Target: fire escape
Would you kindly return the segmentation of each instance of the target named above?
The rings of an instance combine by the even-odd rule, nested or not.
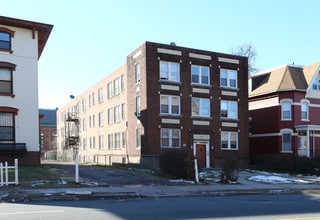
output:
[[[66,115],[65,124],[65,149],[76,149],[78,148],[79,138],[79,118],[77,113],[72,112],[68,112]]]

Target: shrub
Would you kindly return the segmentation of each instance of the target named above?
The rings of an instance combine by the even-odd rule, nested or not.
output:
[[[159,158],[159,162],[161,173],[167,175],[173,176],[177,178],[190,179],[194,179],[194,159],[192,154],[191,151],[184,150],[178,149],[162,149]]]
[[[220,182],[224,184],[226,184],[232,182],[237,182],[238,178],[238,176],[236,170],[236,163],[237,161],[235,157],[231,156],[226,156],[222,161],[222,170]]]
[[[260,155],[255,157],[253,164],[257,169],[261,169],[279,172],[301,173],[304,174],[317,174],[319,173],[320,163],[320,158],[295,157],[284,156],[280,155]]]

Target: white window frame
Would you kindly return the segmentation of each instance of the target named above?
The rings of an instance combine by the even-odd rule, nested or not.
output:
[[[195,65],[191,65],[191,83],[193,84],[210,85],[210,68],[207,66]],[[207,74],[208,82],[206,83],[204,83],[203,80],[204,75],[203,77],[204,68],[205,69],[207,69],[208,75]],[[193,77],[195,74],[198,78],[198,81],[196,82],[194,82]],[[196,68],[197,69],[197,73],[196,73],[192,71]]]
[[[229,88],[236,89],[238,88],[238,71],[236,70],[229,69],[225,69],[221,68],[220,71],[220,86],[225,88]],[[235,86],[232,86],[231,80],[235,80]],[[222,79],[224,79],[226,80],[226,84],[225,86],[222,82]],[[222,75],[224,73],[226,73],[226,78],[223,78]],[[233,76],[234,74],[235,78]]]
[[[136,148],[139,149],[141,148],[141,130],[142,129],[138,128],[136,130]]]
[[[120,120],[120,105],[118,105],[114,107],[114,122],[119,122]]]
[[[108,91],[107,89],[108,93],[108,99],[114,98],[113,97],[114,95],[113,82],[111,82],[107,84]]]
[[[281,109],[281,120],[284,121],[288,121],[292,120],[292,104],[293,104],[291,99],[284,99],[280,101]],[[285,115],[289,113],[289,116]]]
[[[120,93],[120,83],[119,78],[117,78],[113,81],[114,87],[113,85],[114,89],[114,96],[118,96]]]
[[[210,99],[208,98],[200,98],[192,97],[191,104],[191,106],[192,116],[197,117],[210,117],[211,113],[210,114],[211,110],[211,106]],[[200,101],[199,102],[199,112],[197,115],[195,112],[193,109],[194,109],[193,105],[196,100]],[[208,114],[203,114],[205,113],[204,109],[205,103],[203,102],[209,102],[207,103],[208,105],[209,103]]]
[[[161,144],[161,148],[180,148],[181,146],[181,131],[180,129],[168,128],[161,128],[160,140]],[[178,146],[173,146],[174,143],[173,138],[173,134],[174,132],[178,132]],[[165,138],[168,139],[166,142],[164,140]],[[168,136],[163,136],[166,135]]]
[[[232,131],[221,131],[221,146],[220,144],[221,150],[238,150],[238,146],[239,142],[238,137],[238,132]],[[235,135],[236,146],[234,149],[232,146],[232,141],[231,139],[232,135]],[[224,141],[225,141],[224,137],[227,137],[227,147],[223,147]]]
[[[309,100],[301,100],[301,120],[304,121],[309,121],[309,107],[310,103]]]
[[[108,134],[108,149],[114,149],[114,143],[113,134]]]
[[[115,138],[115,149],[120,149],[121,147],[121,134],[122,133],[118,132],[114,134]]]
[[[221,100],[220,113],[221,118],[232,119],[238,119],[238,103],[237,101],[225,100]],[[227,117],[224,117],[222,113],[224,112],[222,111],[226,111],[227,113]],[[225,109],[223,109],[223,105],[224,106],[226,105],[227,108]]]
[[[104,102],[104,101],[103,97],[104,99],[103,94],[103,88],[99,88],[101,89],[98,89],[98,103],[100,104]]]
[[[109,108],[108,111],[108,124],[113,124],[114,122],[114,108]]]
[[[100,112],[98,113],[99,121],[99,127],[104,127],[104,112]]]
[[[104,135],[99,135],[99,150],[104,150]]]
[[[293,133],[292,129],[282,129],[281,132],[281,151],[282,153],[286,153],[290,152],[290,154],[293,150],[293,139],[292,141],[293,137]],[[286,143],[284,141],[284,135],[290,135],[290,142],[288,146],[286,146]]]
[[[160,75],[160,80],[166,80],[176,82],[180,82],[180,63],[174,62],[164,61],[160,61],[159,65]],[[177,72],[175,72],[174,73],[173,68],[175,65],[177,68]],[[167,68],[164,68],[165,67]]]
[[[136,99],[136,116],[138,116],[139,117],[141,113],[141,96],[137,96]]]
[[[141,79],[140,80],[141,72],[140,63],[136,63],[135,66],[135,83],[139,83]]]
[[[180,115],[181,110],[180,109],[180,96],[164,95],[160,95],[160,114],[169,115]],[[178,99],[178,113],[173,113],[173,99],[176,98]],[[166,99],[167,100],[168,112],[164,112],[162,108],[165,104],[166,103],[162,103],[163,99]]]

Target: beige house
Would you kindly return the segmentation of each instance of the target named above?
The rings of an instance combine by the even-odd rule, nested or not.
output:
[[[126,114],[127,110],[126,75],[126,64],[118,69],[89,89],[74,99],[68,104],[57,112],[57,129],[58,133],[57,142],[57,147],[58,153],[57,158],[61,160],[72,160],[77,152],[81,163],[91,163],[105,165],[110,165],[114,163],[134,163],[138,162],[140,157],[139,150],[130,153],[127,144],[127,125]],[[76,121],[75,126],[71,126],[71,133],[78,130],[78,142],[74,145],[70,145],[67,140],[68,134],[68,116],[73,115],[71,120]]]

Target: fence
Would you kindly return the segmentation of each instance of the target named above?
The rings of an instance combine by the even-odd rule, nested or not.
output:
[[[19,184],[18,177],[18,159],[15,159],[14,162],[14,166],[8,166],[8,162],[7,161],[4,163],[4,167],[2,161],[0,164],[0,186],[12,184],[18,185]],[[14,181],[9,181],[9,169],[15,170],[14,171]]]

